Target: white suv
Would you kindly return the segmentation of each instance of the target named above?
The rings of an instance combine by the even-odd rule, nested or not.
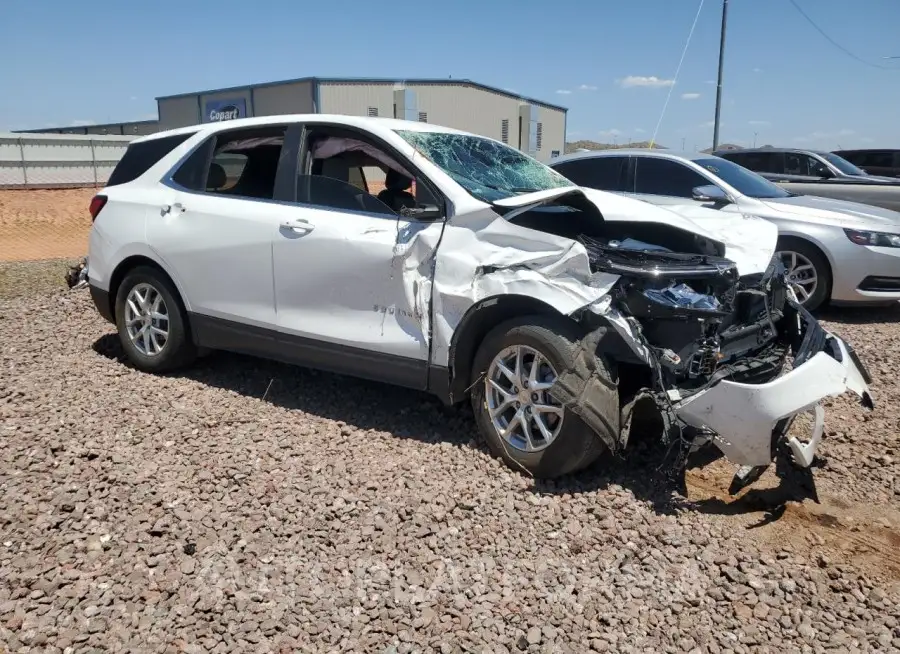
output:
[[[319,114],[243,119],[167,131],[133,141],[102,192],[93,199],[87,279],[97,310],[116,326],[128,359],[141,371],[161,372],[190,364],[201,350],[229,350],[430,391],[452,404],[470,397],[479,427],[493,452],[515,468],[551,478],[586,467],[604,450],[624,449],[636,406],[662,417],[664,438],[674,430],[692,435],[694,447],[712,441],[746,472],[766,467],[779,450],[790,451],[799,465],[809,465],[821,434],[821,409],[809,444],[784,436],[791,418],[827,397],[852,389],[871,407],[865,370],[846,343],[823,330],[796,302],[773,255],[778,229],[758,218],[697,210],[688,217],[639,201],[579,187],[532,158],[496,140],[423,123]],[[793,371],[782,370],[792,354]]]

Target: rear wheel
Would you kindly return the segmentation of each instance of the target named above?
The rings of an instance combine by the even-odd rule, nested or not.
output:
[[[116,296],[115,315],[120,341],[127,356],[135,367],[146,372],[164,372],[176,369],[192,362],[198,353],[188,333],[185,311],[175,288],[164,274],[152,267],[140,266],[129,272],[120,285]]]
[[[807,310],[812,311],[821,306],[830,297],[831,281],[830,268],[827,259],[816,247],[806,241],[790,238],[779,239],[778,248],[778,254],[787,271],[788,282],[793,288],[799,301]]]
[[[538,478],[552,478],[580,470],[591,464],[605,449],[600,437],[576,415],[553,398],[549,392],[561,373],[574,368],[580,351],[577,344],[581,335],[570,321],[549,316],[530,316],[503,323],[488,334],[476,354],[473,367],[472,403],[477,425],[493,454],[501,458],[513,469],[524,471]],[[619,423],[618,396],[610,381],[607,420],[616,429]],[[609,375],[600,363],[600,374]],[[619,435],[610,433],[613,440]]]

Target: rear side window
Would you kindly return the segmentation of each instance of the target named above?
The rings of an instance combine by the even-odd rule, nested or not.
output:
[[[107,186],[121,185],[132,181],[138,178],[178,146],[195,133],[187,133],[152,139],[147,141],[130,144],[108,179]]]
[[[283,149],[286,126],[263,126],[254,128],[224,132],[213,136],[187,158],[173,176],[173,181],[192,191],[236,197],[259,199],[273,199],[278,168]]]
[[[622,173],[626,157],[592,157],[590,158],[578,159],[551,166],[558,172],[579,186],[607,191],[622,191]]]

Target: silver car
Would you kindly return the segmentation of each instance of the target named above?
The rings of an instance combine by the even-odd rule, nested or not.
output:
[[[572,154],[554,159],[549,165],[578,185],[625,194],[659,205],[666,205],[689,217],[692,209],[701,207],[717,209],[723,212],[757,216],[771,221],[779,227],[778,249],[800,301],[811,311],[829,300],[834,304],[887,304],[900,300],[900,212],[858,203],[823,197],[793,194],[745,168],[722,158],[702,153],[681,153],[665,150],[621,149]]]

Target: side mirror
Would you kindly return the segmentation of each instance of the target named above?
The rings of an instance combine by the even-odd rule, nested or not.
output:
[[[399,215],[408,218],[419,220],[435,220],[443,218],[443,212],[439,206],[435,205],[422,205],[414,208],[404,207],[399,211]]]
[[[696,187],[692,189],[692,196],[693,200],[701,202],[711,202],[719,204],[727,204],[732,202],[731,198],[719,187],[715,185],[706,185]]]

